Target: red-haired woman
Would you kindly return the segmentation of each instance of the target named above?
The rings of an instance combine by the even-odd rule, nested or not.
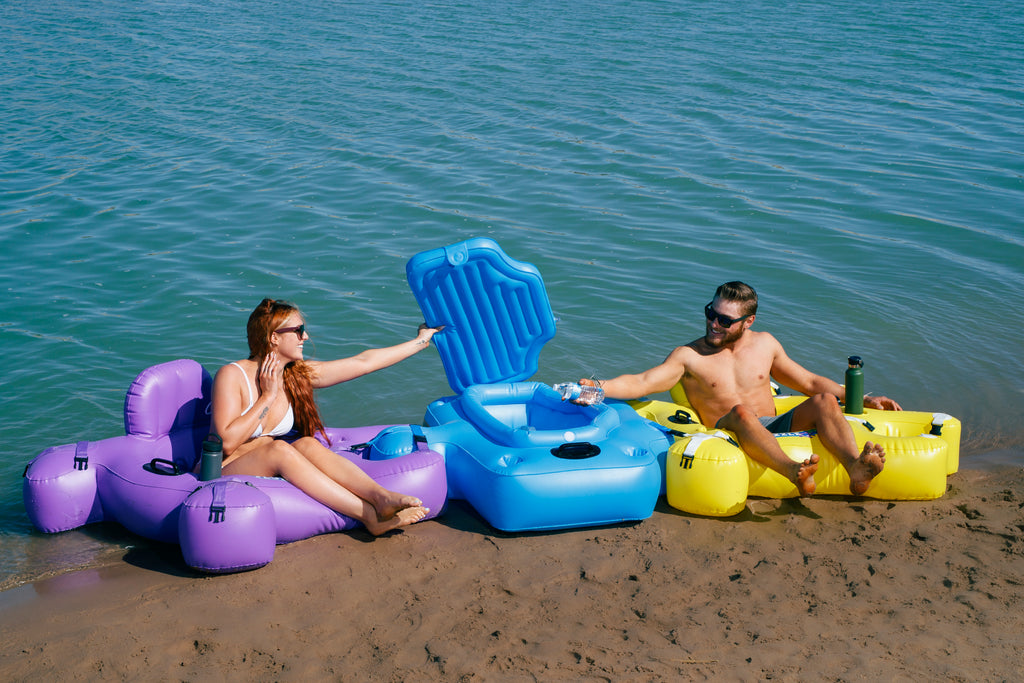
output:
[[[216,375],[213,391],[213,427],[223,441],[223,473],[262,476],[280,476],[331,509],[362,522],[374,536],[421,520],[429,511],[419,499],[384,489],[353,463],[324,447],[313,435],[325,429],[313,398],[313,389],[335,385],[390,366],[426,348],[438,329],[421,326],[415,339],[391,347],[367,350],[353,357],[331,361],[306,361],[303,357],[303,344],[308,337],[300,310],[288,302],[264,299],[251,314],[247,326],[249,358],[223,366]],[[301,436],[292,442],[277,438],[294,430]]]

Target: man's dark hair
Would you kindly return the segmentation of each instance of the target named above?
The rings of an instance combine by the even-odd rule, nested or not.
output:
[[[758,300],[757,295],[754,289],[745,283],[738,281],[733,281],[722,284],[718,287],[715,293],[715,297],[725,300],[739,302],[743,305],[742,313],[747,316],[756,314],[758,305]]]

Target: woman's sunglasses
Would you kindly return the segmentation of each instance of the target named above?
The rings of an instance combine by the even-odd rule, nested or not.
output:
[[[712,307],[712,302],[707,304],[704,308],[705,315],[708,321],[717,321],[722,328],[727,328],[736,323],[751,317],[751,314],[735,318],[730,318],[715,311]]]
[[[298,326],[289,327],[281,328],[274,331],[280,334],[291,332],[295,332],[297,336],[300,340],[305,336],[306,330],[305,326],[306,325],[302,324]]]

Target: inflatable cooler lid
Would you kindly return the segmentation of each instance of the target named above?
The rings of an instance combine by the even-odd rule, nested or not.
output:
[[[555,321],[540,273],[534,265],[510,259],[493,239],[477,237],[447,247],[421,252],[407,263],[407,280],[429,326],[446,325],[445,330],[434,337],[451,388],[461,394],[466,388],[475,384],[522,381],[536,373],[541,349],[555,334]]]

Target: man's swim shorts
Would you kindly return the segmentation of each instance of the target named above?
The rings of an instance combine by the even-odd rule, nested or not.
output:
[[[774,416],[764,416],[758,418],[762,425],[770,432],[774,434],[786,433],[791,432],[793,413],[792,409],[782,414]]]

